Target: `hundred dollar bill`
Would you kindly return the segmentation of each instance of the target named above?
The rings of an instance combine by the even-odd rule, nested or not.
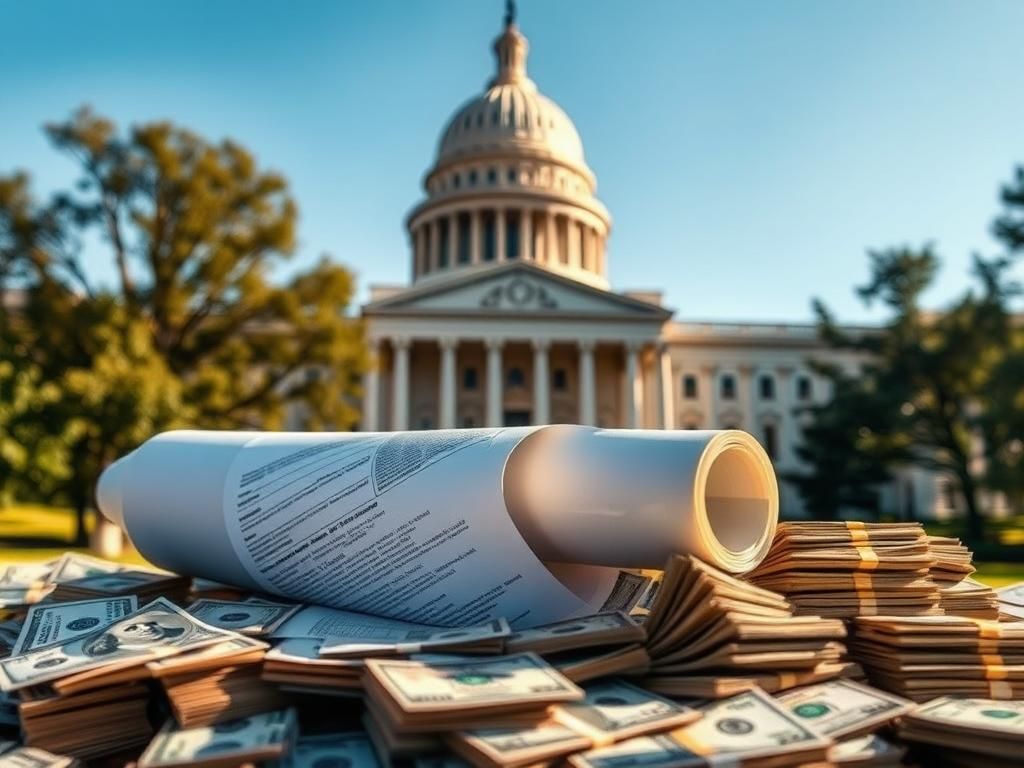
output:
[[[868,733],[913,709],[916,704],[851,680],[839,679],[798,689],[776,697],[790,712],[817,732],[835,738],[841,738]]]
[[[5,588],[14,586],[21,587],[36,585],[46,582],[53,570],[54,562],[46,563],[33,563],[10,565],[5,567],[0,575],[0,586]]]
[[[77,553],[68,552],[61,556],[48,576],[47,581],[53,583],[59,583],[94,575],[114,573],[124,569],[119,564]]]
[[[521,705],[552,703],[578,700],[584,697],[584,692],[533,653],[522,654],[431,664],[415,661],[368,659],[366,663],[368,675],[404,712],[423,713],[501,706],[510,704]]]
[[[67,768],[78,764],[74,758],[64,756],[58,756],[41,749],[28,747],[21,747],[0,755],[0,768]]]
[[[0,660],[0,691],[16,690],[65,677],[72,674],[118,662],[136,661],[143,663],[159,656],[167,656],[201,647],[234,637],[234,633],[205,625],[162,597],[157,599],[111,625],[61,643]]]
[[[138,761],[139,768],[173,768],[178,766],[236,765],[278,759],[288,752],[296,736],[297,722],[295,710],[286,709],[203,727],[181,729],[171,720],[157,733]]]
[[[312,736],[302,736],[295,744],[287,758],[281,762],[282,768],[379,768],[379,762],[366,732],[344,732]]]
[[[13,656],[74,638],[102,628],[138,609],[137,598],[133,595],[128,596],[60,603],[43,603],[32,606],[28,612],[17,640],[12,649]]]
[[[300,606],[251,602],[244,603],[220,600],[200,599],[191,604],[187,610],[191,614],[207,624],[251,636],[267,636],[302,607]]]
[[[814,762],[825,758],[831,740],[808,729],[762,691],[755,689],[701,708],[703,717],[693,724],[662,734],[629,739],[608,747],[602,747],[569,757],[569,762],[579,768],[687,768],[727,762],[731,765],[786,755],[793,756],[793,764]]]
[[[970,731],[980,734],[988,733],[994,736],[1002,736],[1011,734],[1016,738],[1024,737],[1024,701],[997,701],[988,699],[941,697],[920,706],[907,717],[907,721],[927,723],[932,726],[941,726],[949,729]]]
[[[584,700],[561,705],[552,713],[555,720],[589,737],[596,743],[605,743],[680,727],[700,719],[700,712],[619,680],[593,682],[584,686],[585,696]]]

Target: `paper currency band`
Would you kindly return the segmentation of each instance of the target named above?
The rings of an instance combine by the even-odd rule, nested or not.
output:
[[[989,698],[999,700],[1010,700],[1014,698],[1014,693],[1013,688],[1007,681],[989,681]]]
[[[862,570],[874,570],[878,568],[879,564],[879,558],[876,552],[869,546],[857,547],[856,550],[862,563]]]

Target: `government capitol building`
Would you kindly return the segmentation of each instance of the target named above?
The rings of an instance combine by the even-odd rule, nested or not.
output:
[[[608,284],[608,246],[613,217],[597,196],[597,178],[587,163],[580,135],[568,114],[539,90],[527,71],[529,43],[509,15],[495,43],[496,71],[484,91],[461,106],[442,129],[436,157],[424,178],[423,198],[406,216],[412,279],[409,285],[374,285],[362,313],[374,366],[364,377],[363,427],[366,431],[509,426],[554,423],[653,429],[744,429],[759,439],[780,473],[798,468],[794,447],[800,439],[797,408],[828,400],[828,382],[816,376],[807,363],[810,358],[831,360],[855,371],[857,359],[823,346],[813,324],[693,323],[675,317],[657,292],[623,290]],[[943,516],[951,512],[943,480],[923,470],[903,470],[883,493],[882,510],[923,517]],[[800,496],[782,483],[782,514],[798,517],[802,512]]]

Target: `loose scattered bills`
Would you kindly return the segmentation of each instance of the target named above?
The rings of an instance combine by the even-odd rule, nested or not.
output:
[[[559,763],[581,768],[686,768],[693,766],[893,768],[909,761],[922,766],[1003,766],[1021,756],[1024,738],[1024,584],[995,592],[972,581],[970,554],[957,540],[925,536],[917,525],[876,526],[825,523],[782,525],[768,560],[748,578],[730,576],[691,556],[673,557],[662,573],[644,572],[646,590],[630,612],[608,611],[514,632],[504,619],[458,628],[442,628],[311,605],[286,604],[227,585],[193,584],[190,579],[69,554],[44,565],[9,566],[0,580],[0,685],[0,768],[60,768],[95,760],[140,768],[221,767],[269,762],[282,768],[382,768],[398,764],[422,768],[518,768]]]

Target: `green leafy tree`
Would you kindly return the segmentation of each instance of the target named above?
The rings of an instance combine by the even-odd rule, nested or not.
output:
[[[260,169],[249,151],[229,140],[214,144],[182,128],[162,122],[139,125],[122,135],[113,123],[84,108],[67,121],[45,127],[55,148],[75,159],[81,174],[75,183],[43,203],[32,199],[25,174],[0,179],[0,288],[19,297],[17,307],[5,307],[2,328],[9,345],[30,353],[11,360],[18,369],[31,364],[44,382],[58,384],[61,397],[39,415],[51,420],[45,432],[65,437],[72,476],[62,486],[63,495],[83,516],[97,477],[105,464],[158,430],[183,425],[211,428],[280,427],[290,404],[301,403],[308,428],[352,429],[358,418],[357,402],[366,353],[360,322],[345,315],[355,292],[351,272],[324,258],[312,268],[279,281],[275,276],[294,252],[297,209],[283,176]],[[116,277],[113,285],[100,285],[84,266],[82,255],[86,241],[94,264],[96,251],[106,255]]]
[[[952,478],[967,515],[967,535],[976,540],[984,534],[983,493],[994,475],[991,461],[986,467],[986,416],[1012,406],[1006,399],[1014,369],[1014,326],[1008,303],[1015,290],[1007,275],[1012,262],[1005,258],[974,260],[975,285],[944,310],[930,313],[921,307],[921,295],[932,283],[940,263],[932,248],[896,248],[870,253],[871,279],[857,291],[866,304],[883,303],[890,317],[878,330],[851,334],[840,327],[823,304],[816,304],[822,338],[835,349],[854,352],[864,362],[856,379],[845,382],[847,391],[835,404],[823,407],[805,432],[802,452],[814,481],[806,477],[797,480],[799,488],[837,474],[822,458],[832,452],[842,454],[836,461],[852,466],[865,462],[891,466],[902,463],[927,468]],[[827,424],[838,421],[868,439],[828,442]],[[846,484],[871,482],[853,473]],[[1001,391],[994,386],[1000,379],[1006,382]],[[887,479],[879,474],[876,484]]]

